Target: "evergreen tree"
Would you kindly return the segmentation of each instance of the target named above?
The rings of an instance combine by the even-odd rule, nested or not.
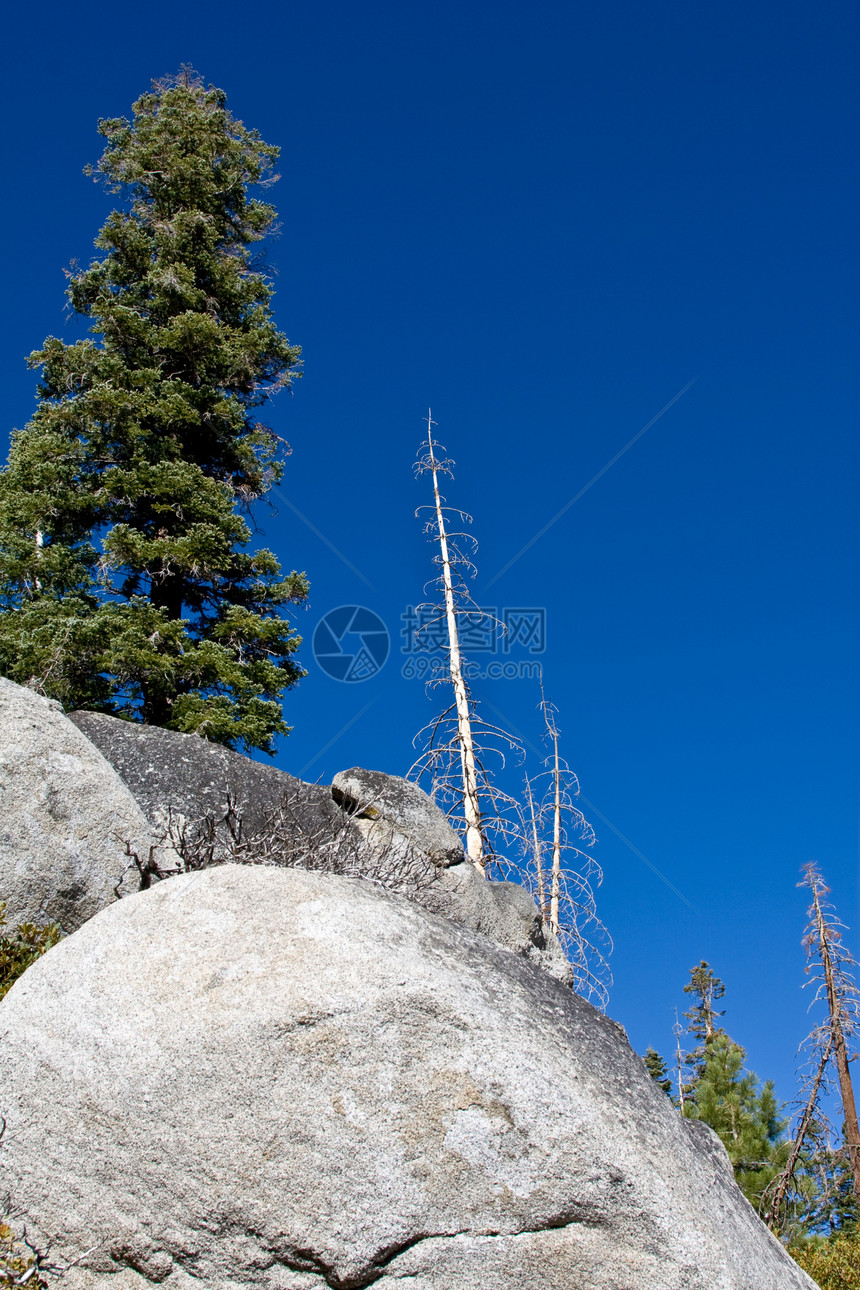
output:
[[[283,575],[270,550],[249,551],[249,509],[281,475],[282,441],[256,417],[271,392],[290,385],[301,352],[277,330],[270,312],[272,288],[251,251],[272,228],[275,210],[247,190],[269,179],[278,151],[230,115],[222,93],[187,73],[155,85],[135,103],[133,120],[106,119],[98,126],[107,143],[102,160],[88,171],[127,198],[108,218],[95,243],[100,255],[87,268],[71,272],[68,293],[73,309],[91,321],[91,338],[69,344],[50,336],[29,361],[42,371],[39,408],[25,429],[14,434],[8,465],[0,475],[0,672],[74,707],[86,707],[202,735],[222,743],[271,751],[273,735],[286,732],[279,696],[304,673],[292,657],[299,641],[283,615],[286,606],[307,596],[304,574]]]
[[[858,1201],[854,1185],[853,1166],[847,1144],[843,1141],[841,1147],[829,1150],[825,1156],[823,1170],[825,1176],[820,1189],[821,1201],[821,1226],[825,1221],[831,1234],[839,1232],[852,1232],[856,1234],[858,1223]]]
[[[684,1015],[690,1023],[687,1029],[703,1043],[713,1038],[720,1030],[715,1019],[724,1016],[724,1010],[718,1011],[714,1005],[724,997],[725,987],[722,981],[716,977],[707,961],[701,959],[700,964],[690,970],[691,981],[683,987],[685,993],[692,994],[697,1001]]]
[[[653,1080],[664,1092],[670,1095],[672,1088],[672,1082],[667,1070],[666,1062],[654,1048],[649,1045],[643,1058],[646,1069]]]
[[[715,1006],[725,996],[725,986],[706,961],[702,960],[691,971],[685,993],[693,995],[695,1003],[684,1015],[688,1022],[688,1033],[697,1041],[696,1046],[682,1058],[680,1046],[680,1025],[675,1028],[678,1039],[680,1093],[676,1103],[684,1116],[704,1121],[716,1132],[727,1149],[739,1187],[758,1210],[766,1191],[774,1182],[785,1162],[790,1145],[784,1141],[785,1122],[775,1097],[772,1081],[760,1086],[756,1075],[745,1069],[746,1051],[731,1039],[719,1022],[725,1013]],[[688,1082],[681,1083],[681,1070],[688,1072]]]
[[[830,1236],[840,1233],[856,1232],[858,1220],[858,1203],[855,1191],[852,1163],[844,1137],[841,1143],[835,1143],[824,1125],[815,1124],[808,1136],[792,1183],[796,1192],[800,1193],[805,1203],[803,1228],[804,1232],[821,1233]]]
[[[785,1123],[774,1095],[774,1084],[768,1080],[760,1089],[757,1075],[744,1069],[746,1051],[721,1031],[713,1035],[706,1048],[702,1072],[695,1086],[695,1102],[685,1103],[687,1117],[701,1119],[715,1130],[727,1149],[739,1185],[751,1202],[757,1205],[765,1189],[778,1170],[780,1162],[780,1145]]]
[[[691,1071],[692,1084],[696,1084],[702,1075],[708,1046],[718,1034],[725,1034],[716,1020],[724,1015],[724,1011],[718,1011],[714,1005],[725,996],[725,987],[722,981],[716,977],[707,961],[701,959],[700,964],[690,970],[690,980],[683,988],[685,993],[693,995],[696,1000],[695,1004],[683,1014],[688,1022],[688,1031],[699,1042],[685,1060]]]

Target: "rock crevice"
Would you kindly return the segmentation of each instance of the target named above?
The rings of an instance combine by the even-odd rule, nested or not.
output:
[[[292,1271],[313,1273],[331,1290],[363,1290],[375,1284],[389,1273],[397,1259],[428,1241],[452,1241],[463,1238],[486,1240],[538,1235],[543,1232],[558,1231],[578,1224],[599,1228],[607,1225],[601,1216],[567,1211],[555,1217],[528,1228],[515,1230],[469,1229],[454,1231],[421,1231],[402,1241],[394,1243],[375,1254],[365,1268],[344,1278],[316,1252],[309,1249],[291,1249],[289,1254],[279,1254],[272,1261]]]

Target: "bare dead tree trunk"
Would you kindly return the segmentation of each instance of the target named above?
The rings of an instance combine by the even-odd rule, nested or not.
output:
[[[676,1038],[676,1070],[679,1110],[683,1116],[685,1102],[683,1080],[683,1055],[680,1043],[680,1037],[683,1032],[683,1028],[678,1020],[677,1009],[675,1009],[676,1022],[673,1028],[673,1033]]]
[[[466,851],[471,861],[481,873],[485,873],[484,842],[479,798],[474,739],[472,729],[468,694],[462,668],[456,608],[449,550],[432,436],[432,418],[428,409],[427,429],[428,433],[429,461],[432,477],[438,538],[441,553],[442,581],[449,646],[449,668],[455,699],[463,790],[463,809],[466,826]]]
[[[531,864],[530,880],[535,879],[544,926],[559,939],[574,968],[576,990],[604,1009],[611,974],[607,957],[613,943],[597,914],[594,890],[602,879],[602,871],[586,850],[595,840],[593,831],[575,802],[580,790],[577,779],[561,755],[561,738],[555,706],[547,699],[541,677],[539,706],[544,722],[544,736],[550,750],[541,770],[536,776],[526,776],[524,804],[517,806],[521,834]],[[536,802],[535,786],[540,782],[544,785]]]
[[[559,731],[555,719],[555,710],[547,700],[541,679],[541,710],[545,723],[546,733],[552,747],[552,752],[549,769],[552,791],[552,819],[553,823],[549,922],[552,931],[558,936],[560,924],[560,911],[561,865],[563,845],[563,827],[562,814],[565,804],[562,786],[562,767],[559,752]]]
[[[819,1063],[812,1080],[808,1097],[785,1165],[777,1181],[768,1212],[764,1217],[767,1225],[772,1231],[779,1232],[781,1225],[786,1193],[793,1177],[805,1139],[816,1111],[820,1092],[827,1065],[831,1057],[832,1034],[825,1043],[821,1053]]]
[[[816,943],[815,948],[823,967],[830,1021],[831,1044],[838,1075],[845,1125],[846,1142],[853,1176],[855,1196],[860,1200],[860,1130],[849,1066],[849,1059],[844,1033],[841,1001],[836,986],[833,958],[831,952],[831,929],[828,925],[821,907],[820,893],[821,879],[815,871],[809,870],[809,884],[812,892]]]
[[[531,833],[534,864],[538,888],[538,901],[541,917],[546,917],[546,899],[543,854],[543,849],[540,839],[540,833],[531,781],[526,776],[526,799],[529,810],[529,822]]]
[[[562,808],[558,732],[554,724],[548,722],[553,744],[553,846],[551,879],[550,922],[553,933],[558,934],[559,928],[559,901],[561,870],[561,833],[562,827],[561,814]]]

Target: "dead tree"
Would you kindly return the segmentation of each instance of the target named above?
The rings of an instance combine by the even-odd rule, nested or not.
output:
[[[466,854],[478,870],[486,875],[488,862],[494,857],[493,835],[509,837],[509,813],[514,801],[497,787],[487,760],[494,758],[504,764],[507,752],[522,752],[515,738],[479,717],[468,683],[460,638],[460,622],[463,617],[487,617],[472,600],[466,580],[475,576],[473,557],[477,543],[463,527],[472,522],[468,513],[447,506],[440,490],[440,476],[452,476],[453,463],[433,436],[434,421],[428,410],[427,435],[415,467],[416,475],[430,474],[433,493],[432,507],[420,507],[416,514],[429,509],[431,514],[424,529],[439,548],[434,560],[439,572],[429,585],[435,593],[435,599],[417,607],[428,616],[424,630],[445,622],[447,675],[430,681],[428,685],[451,684],[454,700],[416,736],[415,744],[423,749],[408,773],[408,777],[427,781],[432,794],[448,812],[462,815]]]
[[[789,1191],[795,1178],[807,1138],[815,1124],[820,1123],[819,1105],[826,1083],[826,1074],[832,1051],[832,1036],[828,1027],[825,1033],[817,1037],[813,1048],[818,1060],[813,1060],[808,1078],[802,1092],[804,1096],[786,1161],[781,1171],[768,1186],[762,1197],[761,1215],[770,1229],[778,1234],[784,1229]]]
[[[541,710],[549,752],[542,771],[526,778],[523,802],[518,813],[526,867],[515,875],[533,890],[545,924],[559,939],[574,969],[575,988],[602,1008],[606,1006],[611,978],[609,961],[612,945],[608,932],[596,913],[595,889],[602,880],[602,871],[590,851],[596,839],[593,830],[576,802],[580,790],[577,778],[561,756],[557,712],[541,689]]]
[[[685,1058],[681,1046],[681,1037],[685,1032],[679,1020],[676,1007],[675,1012],[675,1024],[672,1028],[676,1041],[675,1065],[676,1071],[678,1105],[681,1115],[685,1115],[685,1091],[684,1074]]]
[[[814,1133],[832,1135],[821,1102],[829,1088],[828,1073],[835,1068],[844,1122],[844,1144],[850,1166],[855,1196],[860,1200],[860,1133],[850,1069],[849,1041],[857,1034],[860,1017],[860,994],[854,980],[855,961],[843,941],[844,924],[839,921],[827,899],[829,891],[817,865],[807,864],[801,886],[808,887],[811,894],[807,925],[803,941],[807,958],[805,971],[815,989],[813,1004],[825,1003],[826,1017],[815,1025],[801,1047],[809,1051],[808,1073],[803,1086],[793,1135],[785,1165],[763,1195],[762,1215],[770,1228],[778,1233],[785,1226],[789,1195],[802,1161],[805,1145]],[[839,1149],[830,1145],[827,1150],[833,1154]]]
[[[802,885],[809,887],[812,897],[809,913],[809,921],[804,942],[807,950],[807,972],[816,986],[815,999],[826,1000],[828,1010],[831,1054],[837,1073],[845,1126],[845,1139],[851,1165],[855,1194],[860,1201],[860,1129],[849,1065],[847,1039],[856,1035],[858,1019],[858,990],[853,980],[854,959],[841,940],[844,926],[836,917],[826,899],[829,891],[817,866],[810,864],[805,867]]]
[[[452,476],[452,463],[433,436],[434,421],[428,411],[425,435],[415,473],[432,477],[433,504],[418,510],[431,512],[425,530],[436,545],[437,578],[430,583],[435,598],[419,606],[424,622],[418,633],[438,627],[444,638],[445,673],[429,681],[430,687],[451,687],[451,702],[415,739],[422,750],[407,776],[425,783],[431,794],[462,829],[467,856],[484,876],[520,882],[535,894],[545,927],[557,936],[573,967],[575,989],[605,1008],[611,977],[608,964],[611,941],[596,912],[594,890],[603,877],[589,850],[595,836],[576,803],[579,784],[561,756],[554,708],[542,697],[541,707],[550,754],[541,772],[527,779],[521,802],[499,784],[508,757],[525,758],[519,739],[482,719],[469,687],[467,664],[463,654],[461,624],[490,619],[497,630],[500,625],[473,602],[468,583],[475,575],[475,540],[466,528],[472,517],[446,505],[440,489],[441,476]]]
[[[545,841],[542,835],[542,827],[543,819],[540,807],[536,806],[533,781],[526,775],[525,782],[523,832],[536,880],[538,907],[543,918],[547,918],[547,897],[545,875]]]

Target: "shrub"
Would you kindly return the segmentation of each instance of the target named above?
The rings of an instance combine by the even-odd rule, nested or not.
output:
[[[16,1238],[12,1229],[0,1218],[0,1290],[15,1290],[19,1287],[26,1286],[32,1290],[46,1290],[46,1284],[36,1266],[36,1256],[20,1239]]]
[[[791,1247],[790,1252],[799,1265],[817,1284],[821,1290],[860,1290],[860,1241],[856,1234],[841,1234],[826,1240],[813,1240],[802,1246]]]
[[[61,931],[56,924],[42,926],[26,923],[19,924],[8,932],[2,931],[6,926],[6,904],[0,900],[0,1000],[4,997],[19,976],[48,949],[57,943],[61,937]]]

